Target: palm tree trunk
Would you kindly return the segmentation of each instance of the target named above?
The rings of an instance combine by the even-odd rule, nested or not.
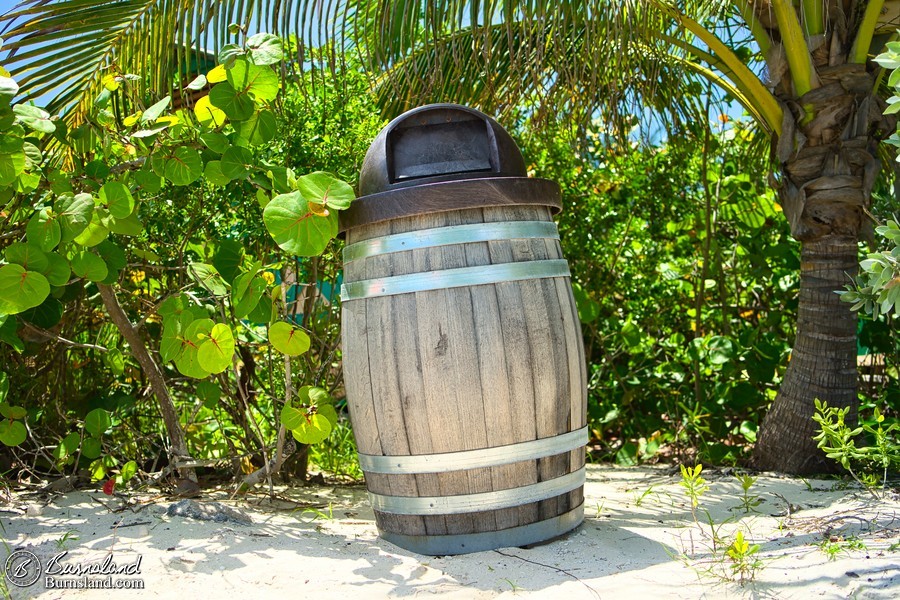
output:
[[[803,243],[801,253],[801,274],[797,334],[787,371],[773,406],[765,417],[753,458],[756,468],[803,474],[835,471],[836,463],[827,459],[812,438],[818,430],[813,419],[814,401],[818,399],[836,407],[852,407],[849,418],[856,419],[857,392],[856,345],[856,316],[834,291],[842,289],[855,276],[858,265],[858,243],[856,238],[830,236]]]

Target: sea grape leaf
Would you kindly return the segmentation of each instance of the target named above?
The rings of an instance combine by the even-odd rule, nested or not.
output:
[[[180,146],[175,151],[174,155],[165,161],[164,174],[165,178],[174,184],[180,186],[188,185],[197,179],[203,173],[203,163],[199,152],[195,149],[184,146]]]
[[[90,194],[82,193],[75,195],[67,192],[59,196],[54,204],[54,210],[59,216],[59,221],[61,229],[61,242],[70,242],[83,232],[90,222],[94,211],[94,201]]]
[[[88,251],[83,251],[74,255],[71,260],[71,264],[72,272],[77,276],[95,282],[102,282],[107,276],[109,271],[107,265],[100,256]]]
[[[17,420],[12,421],[3,419],[0,423],[0,441],[7,446],[16,446],[24,442],[27,437],[27,432],[26,428],[22,422]]]
[[[315,444],[324,441],[330,434],[333,428],[331,423],[327,417],[318,413],[307,416],[306,421],[297,428],[292,430],[292,435],[298,442],[306,444]]]
[[[348,208],[355,197],[352,187],[345,182],[325,172],[318,171],[303,176],[297,179],[297,188],[308,202],[318,204],[323,204],[335,210],[343,210]]]
[[[198,362],[203,369],[213,374],[222,372],[231,365],[235,347],[233,334],[228,324],[218,323],[213,326],[207,339],[201,343],[198,349]]]
[[[109,181],[102,186],[99,193],[99,199],[101,203],[109,212],[112,216],[121,219],[128,217],[134,211],[135,203],[133,196],[126,186],[120,182],[114,181]]]
[[[39,211],[35,212],[29,221],[26,227],[26,234],[30,243],[34,243],[42,250],[46,252],[50,251],[60,243],[61,239],[61,230],[58,218],[50,207],[45,207]]]
[[[39,273],[25,270],[21,265],[15,264],[0,265],[0,315],[20,313],[41,304],[50,292],[50,285],[45,277]]]
[[[113,425],[112,424],[110,415],[104,408],[97,408],[92,410],[86,415],[84,424],[85,430],[95,436],[100,436]]]
[[[293,254],[301,256],[315,256],[321,254],[327,245],[338,233],[337,213],[334,212],[325,217],[317,216],[310,211],[308,201],[298,191],[276,196],[266,206],[263,212],[264,223],[271,236],[282,249]]]
[[[269,329],[269,341],[276,350],[290,356],[296,356],[302,354],[308,350],[310,346],[310,340],[307,334],[302,330],[284,321],[280,321],[271,325]]]

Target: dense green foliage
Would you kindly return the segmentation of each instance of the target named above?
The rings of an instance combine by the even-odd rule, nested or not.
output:
[[[697,451],[702,459],[717,462],[738,460],[753,440],[762,413],[773,397],[787,361],[796,305],[798,250],[764,177],[767,169],[753,149],[754,133],[741,122],[730,123],[713,136],[688,128],[663,147],[633,147],[617,151],[603,145],[597,132],[586,133],[591,143],[572,153],[575,142],[559,131],[524,141],[537,175],[561,181],[566,196],[560,227],[564,250],[572,267],[590,370],[589,416],[602,453],[612,453],[625,465],[654,455],[664,445],[680,454]]]
[[[2,188],[3,225],[0,229],[0,355],[3,364],[0,439],[9,448],[6,463],[33,474],[89,470],[95,480],[117,472],[120,482],[133,476],[139,463],[144,471],[156,471],[167,463],[165,431],[152,397],[161,391],[125,339],[123,328],[106,320],[111,305],[97,293],[107,285],[163,374],[163,392],[171,395],[189,456],[201,464],[229,464],[247,473],[264,464],[280,445],[286,428],[301,445],[321,442],[340,418],[331,398],[340,385],[335,291],[340,279],[331,241],[337,233],[337,211],[347,207],[354,196],[351,186],[323,171],[330,170],[352,179],[366,144],[382,123],[367,103],[362,78],[353,75],[310,89],[309,78],[292,82],[284,90],[272,65],[281,60],[278,38],[260,35],[222,51],[223,65],[191,82],[174,110],[171,97],[142,99],[128,74],[111,75],[90,122],[72,131],[39,108],[20,104],[3,110]],[[8,103],[16,93],[13,79],[3,77],[3,100]],[[340,110],[347,120],[326,119]]]

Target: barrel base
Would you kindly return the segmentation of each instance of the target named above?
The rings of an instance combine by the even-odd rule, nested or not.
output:
[[[453,555],[492,550],[505,547],[516,547],[545,542],[569,532],[581,524],[584,518],[584,503],[576,508],[554,518],[504,530],[455,535],[405,535],[379,530],[379,537],[399,547],[419,554],[436,556]]]

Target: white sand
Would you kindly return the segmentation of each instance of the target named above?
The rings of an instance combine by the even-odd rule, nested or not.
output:
[[[124,512],[111,512],[98,501],[120,508],[126,500],[107,497],[99,490],[73,492],[48,498],[17,496],[0,508],[7,548],[0,548],[0,568],[11,550],[28,549],[44,562],[67,550],[61,564],[103,563],[109,554],[118,565],[133,563],[139,554],[143,590],[89,590],[45,589],[43,578],[26,589],[8,585],[12,598],[233,598],[303,597],[312,599],[435,596],[443,598],[564,598],[568,600],[607,598],[900,598],[900,501],[896,496],[876,502],[859,490],[831,491],[835,483],[762,476],[752,490],[763,500],[754,513],[730,510],[739,504],[740,486],[730,474],[704,473],[712,486],[701,502],[718,524],[728,520],[717,533],[730,544],[738,527],[760,550],[763,565],[754,571],[755,580],[742,585],[720,578],[731,574],[731,563],[720,548],[714,550],[707,526],[701,528],[692,521],[688,503],[672,469],[588,466],[585,524],[561,539],[530,549],[512,548],[452,557],[427,557],[408,552],[379,539],[362,486],[280,490],[284,498],[317,504],[321,514],[260,505],[261,497],[229,502],[225,493],[206,495],[250,514],[254,524],[218,523],[164,515],[171,500],[134,495]],[[836,555],[830,557],[821,544],[827,538]]]

